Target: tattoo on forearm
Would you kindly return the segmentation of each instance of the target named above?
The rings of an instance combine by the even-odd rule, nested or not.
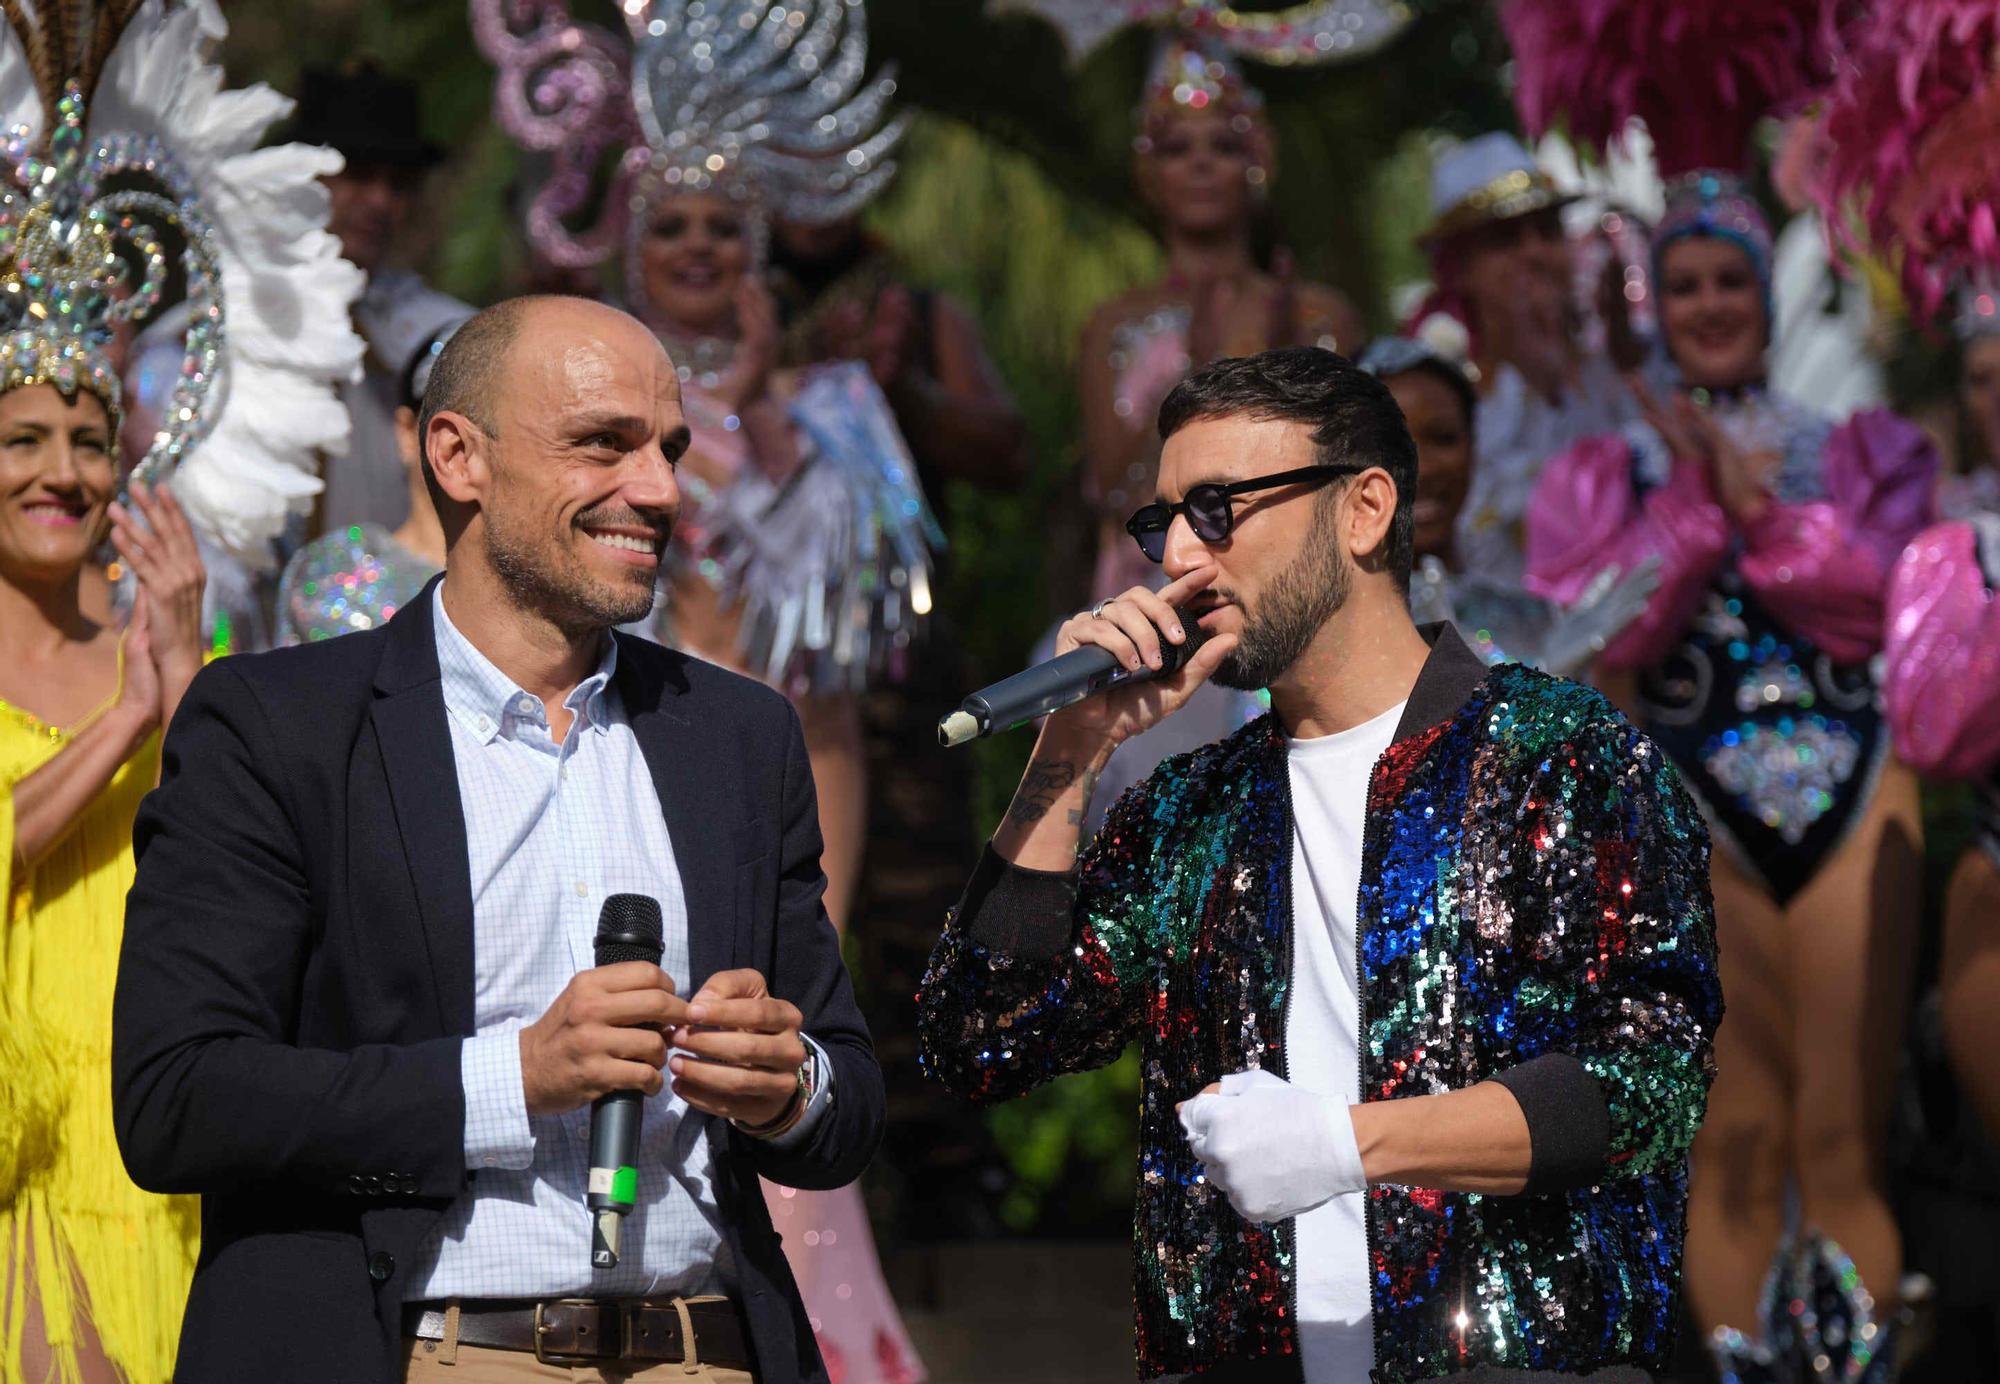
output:
[[[1028,825],[1041,820],[1065,790],[1077,780],[1076,766],[1068,761],[1033,760],[1029,765],[1008,811],[1008,819],[1017,825]]]

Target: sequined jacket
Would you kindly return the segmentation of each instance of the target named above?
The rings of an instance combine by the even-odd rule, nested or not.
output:
[[[1689,1143],[1703,1115],[1719,1014],[1706,832],[1673,767],[1596,692],[1511,664],[1488,669],[1448,627],[1426,626],[1433,647],[1392,744],[1372,770],[1357,915],[1363,1100],[1393,1100],[1499,1080],[1519,1099],[1531,1132],[1533,1170],[1525,1193],[1501,1198],[1378,1184],[1367,1195],[1377,1371],[1380,1384],[1484,1367],[1565,1373],[1658,1367],[1674,1341]],[[922,1062],[952,1089],[983,1102],[1013,1097],[1052,1077],[1109,1063],[1135,1037],[1142,1045],[1141,1139],[1134,1232],[1138,1368],[1142,1379],[1262,1359],[1273,1377],[1298,1377],[1293,1223],[1249,1224],[1203,1179],[1175,1118],[1175,1105],[1227,1073],[1258,1065],[1285,1074],[1285,1019],[1292,953],[1292,818],[1285,737],[1268,716],[1218,744],[1169,760],[1118,804],[1074,873],[1021,871],[989,852],[933,954],[922,990]]]

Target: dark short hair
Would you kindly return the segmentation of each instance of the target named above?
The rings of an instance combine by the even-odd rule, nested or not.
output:
[[[1191,373],[1168,394],[1159,411],[1158,430],[1162,443],[1193,421],[1226,417],[1297,423],[1309,428],[1318,464],[1383,468],[1397,488],[1397,503],[1386,541],[1387,564],[1398,585],[1406,589],[1412,565],[1417,453],[1402,412],[1383,383],[1339,354],[1317,347],[1295,347],[1218,360]]]

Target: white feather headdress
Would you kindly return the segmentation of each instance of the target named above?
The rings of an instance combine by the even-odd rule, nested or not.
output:
[[[212,55],[227,27],[214,0],[41,0],[0,0],[9,28],[0,38],[0,114],[11,127],[0,167],[0,390],[38,382],[95,392],[116,416],[122,403],[109,348],[118,329],[156,319],[174,277],[185,282],[186,300],[169,316],[181,326],[181,368],[133,478],[167,479],[199,528],[226,550],[259,564],[290,513],[303,512],[318,491],[317,454],[345,451],[349,422],[333,386],[357,373],[364,345],[352,329],[348,311],[364,282],[327,230],[328,194],[318,179],[342,168],[337,152],[310,146],[255,147],[292,102],[264,85],[228,91]]]

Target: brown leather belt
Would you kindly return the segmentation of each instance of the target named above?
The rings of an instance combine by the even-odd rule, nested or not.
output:
[[[690,1359],[728,1369],[750,1370],[751,1360],[742,1323],[733,1305],[723,1298],[684,1300],[693,1340],[684,1342],[681,1315],[671,1299],[506,1301],[476,1300],[460,1303],[457,1339],[460,1344],[533,1353],[542,1363],[605,1362],[681,1362]],[[404,1306],[404,1333],[419,1340],[442,1341],[445,1337],[446,1309],[440,1304],[416,1303]]]

